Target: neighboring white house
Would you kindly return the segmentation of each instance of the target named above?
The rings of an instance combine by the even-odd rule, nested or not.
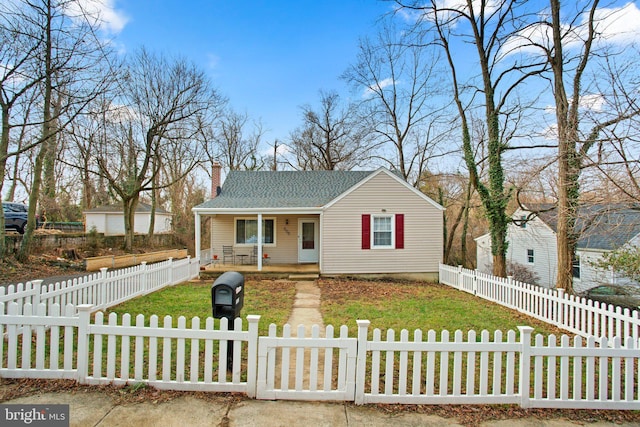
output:
[[[95,227],[96,232],[108,235],[125,235],[123,209],[121,205],[106,205],[84,211],[85,221],[85,233],[90,231]],[[148,234],[151,215],[151,206],[143,203],[138,203],[136,210],[134,221],[134,233],[139,234]],[[155,214],[154,233],[159,233],[170,232],[172,228],[172,214],[162,208],[157,207]]]
[[[593,264],[602,258],[603,254],[627,245],[640,245],[640,209],[632,207],[615,205],[591,205],[580,208],[576,228],[581,231],[573,267],[575,292],[579,293],[602,284],[622,284],[629,283],[628,279],[612,270],[597,269]],[[522,264],[538,275],[540,286],[551,288],[555,287],[557,274],[556,211],[549,205],[536,205],[527,209],[518,209],[512,216],[514,222],[509,225],[507,233],[508,248],[507,255],[507,262]],[[475,239],[477,247],[477,270],[490,274],[492,265],[491,245],[489,233]]]

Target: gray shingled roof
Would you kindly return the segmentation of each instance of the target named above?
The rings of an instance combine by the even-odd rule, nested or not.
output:
[[[577,244],[578,249],[589,249],[614,250],[624,245],[640,233],[640,206],[613,204],[580,205],[575,229],[581,234]],[[538,214],[540,218],[555,231],[557,231],[557,213],[556,208]],[[533,211],[540,209],[547,209],[552,205],[533,205],[528,208]]]
[[[221,190],[220,195],[197,206],[196,209],[232,209],[255,208],[299,208],[320,207],[325,205],[370,175],[374,171],[231,171],[227,176]]]

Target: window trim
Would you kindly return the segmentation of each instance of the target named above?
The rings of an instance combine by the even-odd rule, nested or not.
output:
[[[534,249],[527,249],[527,263],[530,264],[535,264],[535,253]]]
[[[396,237],[395,220],[396,222],[395,214],[371,214],[370,235],[370,249],[395,249]],[[375,226],[375,218],[390,218],[390,226],[391,240],[389,245],[379,245],[375,244],[375,233],[376,235]]]
[[[573,279],[577,280],[581,280],[581,275],[582,271],[581,264],[581,256],[576,254],[574,258],[573,260],[572,258],[572,275]],[[576,268],[577,266],[577,270],[578,274],[577,275],[575,274]],[[576,263],[577,260],[577,265]]]
[[[249,220],[258,221],[257,217],[250,217],[242,216],[240,217],[234,217],[233,223],[234,225],[234,239],[233,237],[234,246],[241,247],[248,247],[255,246],[259,243],[238,243],[237,234],[237,223],[239,219],[245,221]],[[277,229],[277,217],[263,217],[262,220],[264,222],[268,220],[273,220],[273,243],[261,243],[265,247],[275,247],[277,242],[276,243]]]

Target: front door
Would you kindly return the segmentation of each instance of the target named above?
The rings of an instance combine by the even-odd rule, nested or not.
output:
[[[298,242],[298,262],[303,263],[317,263],[319,258],[319,221],[316,219],[299,219]]]

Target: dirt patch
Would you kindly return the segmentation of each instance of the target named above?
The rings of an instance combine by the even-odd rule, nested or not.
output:
[[[128,253],[118,248],[107,248],[93,249],[90,255],[81,248],[71,250],[67,249],[55,248],[48,252],[30,256],[28,262],[22,263],[18,261],[12,256],[8,256],[0,261],[0,285],[4,285],[22,283],[33,280],[67,275],[81,272],[85,272],[84,258],[88,256],[123,255]],[[165,248],[143,248],[139,247],[134,249],[133,253],[137,254],[156,251]]]

